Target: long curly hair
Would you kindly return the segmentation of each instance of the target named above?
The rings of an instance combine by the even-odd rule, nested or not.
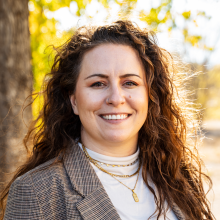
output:
[[[201,171],[202,163],[196,151],[196,142],[190,146],[188,140],[194,141],[191,137],[194,133],[194,140],[197,136],[197,125],[193,123],[194,118],[189,107],[184,86],[186,77],[182,72],[172,56],[168,52],[157,45],[155,33],[147,29],[141,29],[129,21],[117,21],[110,25],[100,26],[96,27],[92,26],[79,28],[67,42],[60,47],[56,48],[56,53],[52,67],[50,72],[45,79],[43,90],[44,102],[41,112],[35,121],[30,125],[28,133],[24,139],[24,143],[27,149],[30,149],[29,144],[32,144],[31,153],[26,163],[18,169],[18,171],[2,193],[1,198],[2,210],[4,210],[6,201],[10,186],[15,179],[41,164],[53,158],[58,158],[59,155],[65,155],[67,148],[72,145],[72,140],[80,139],[81,124],[79,116],[74,114],[70,102],[69,96],[74,93],[80,71],[83,55],[89,50],[101,44],[115,44],[128,45],[137,51],[143,64],[145,69],[148,88],[149,100],[149,105],[148,114],[145,122],[139,132],[138,144],[140,148],[140,155],[143,165],[143,170],[142,175],[145,182],[154,196],[157,208],[153,215],[157,216],[157,220],[161,215],[166,213],[165,202],[171,207],[175,203],[186,216],[190,220],[207,219],[215,219],[210,210],[209,204],[203,186],[203,179],[207,180],[211,187],[212,183],[210,178]],[[149,179],[151,179],[156,187],[156,192],[149,184]]]

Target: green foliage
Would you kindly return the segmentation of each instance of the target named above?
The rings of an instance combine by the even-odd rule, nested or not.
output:
[[[168,25],[168,29],[171,31],[174,26],[175,28],[175,22],[173,18],[173,15],[171,14],[172,0],[162,0],[160,6],[159,6],[156,8],[151,8],[150,12],[148,13],[147,14],[144,10],[140,11],[139,17],[141,18],[139,19],[147,23],[154,31],[158,31],[158,27],[161,23],[165,23],[169,21],[170,21],[170,24]],[[163,18],[159,18],[158,16],[162,11],[164,15],[164,17]]]
[[[198,47],[198,44],[202,38],[202,36],[196,35],[191,35],[188,33],[188,29],[183,29],[183,37],[184,35],[185,42],[189,42],[192,46],[194,46]]]
[[[29,26],[31,37],[31,58],[32,70],[34,78],[34,93],[39,91],[46,73],[48,73],[50,70],[48,55],[49,50],[45,50],[51,43],[56,46],[62,44],[66,37],[57,38],[57,29],[56,27],[58,23],[54,18],[47,18],[46,13],[57,10],[62,7],[69,7],[71,0],[61,0],[63,1],[56,0],[50,1],[52,0],[30,0],[29,3],[30,14],[29,19]],[[40,100],[41,99],[37,98],[33,105],[33,112],[34,118],[38,113],[40,106]],[[78,9],[85,8],[85,4],[80,0],[79,3]]]
[[[208,19],[211,19],[211,17],[206,15],[207,14],[203,11],[198,11],[197,14],[197,16],[202,16]]]
[[[210,19],[210,17],[208,17],[204,11],[197,11],[197,14],[193,14],[189,9],[189,11],[185,11],[181,14],[175,13],[172,9],[173,0],[161,0],[161,3],[158,7],[154,8],[150,8],[152,9],[148,12],[143,11],[145,10],[140,11],[139,15],[140,19],[148,24],[150,28],[157,32],[161,31],[160,30],[160,25],[164,23],[166,28],[170,34],[173,30],[178,29],[183,33],[185,43],[187,43],[194,47],[197,47],[202,49],[211,51],[212,49],[213,48],[208,48],[205,44],[204,37],[200,35],[196,35],[189,32],[189,26],[193,24],[197,29],[198,25],[196,19],[201,16],[206,19]],[[182,27],[177,26],[175,21],[178,16],[182,16],[182,17],[184,21],[184,26]],[[163,16],[162,17],[159,15],[163,14]]]
[[[46,47],[52,43],[55,44],[57,43],[58,45],[63,41],[57,37],[57,29],[56,27],[58,23],[54,18],[49,19],[45,14],[51,11],[55,11],[62,7],[69,7],[72,0],[61,0],[63,1],[57,0],[30,0],[29,2],[30,14],[29,19],[29,23],[31,38],[32,63],[32,69],[34,76],[34,89],[38,91],[40,88],[43,79],[45,75],[49,70],[48,60],[48,56],[45,52]],[[78,5],[78,10],[85,8],[85,1],[78,0],[79,4]]]
[[[191,15],[191,11],[185,11],[187,12],[183,12],[182,15],[186,20],[190,18]]]

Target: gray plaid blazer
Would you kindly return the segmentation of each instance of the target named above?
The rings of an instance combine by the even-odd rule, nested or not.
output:
[[[69,151],[67,155],[64,159],[63,163],[52,163],[56,160],[53,159],[39,166],[20,177],[15,180],[10,189],[5,213],[4,220],[18,220],[22,219],[41,220],[68,220],[72,219],[81,220],[119,220],[120,218],[115,208],[91,165],[78,145],[74,145]],[[186,219],[177,206],[174,205],[172,208],[179,220],[184,220]]]

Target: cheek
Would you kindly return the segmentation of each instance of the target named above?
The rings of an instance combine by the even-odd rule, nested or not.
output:
[[[84,113],[88,114],[93,112],[101,108],[102,104],[103,104],[103,100],[104,100],[101,94],[99,94],[89,91],[82,91],[82,92],[78,94],[77,99],[77,103],[79,107],[79,114],[83,112]]]
[[[134,93],[129,95],[128,98],[129,96],[129,101],[134,108],[141,113],[146,113],[147,115],[148,105],[148,97],[147,90],[145,88],[141,88],[136,92]]]

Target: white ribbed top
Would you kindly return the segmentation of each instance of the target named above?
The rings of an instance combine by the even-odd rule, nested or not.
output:
[[[107,193],[118,213],[122,220],[146,220],[152,215],[156,208],[156,206],[153,195],[148,188],[143,180],[141,173],[143,172],[141,168],[135,191],[139,199],[139,202],[135,202],[131,193],[133,192],[109,175],[98,169],[95,165],[91,163],[91,164],[104,187]],[[139,148],[133,155],[125,157],[114,157],[103,155],[93,151],[86,148],[89,155],[94,159],[108,164],[121,165],[126,165],[131,163],[135,161],[138,157],[139,153]],[[107,171],[115,174],[124,175],[130,175],[134,173],[138,168],[140,162],[136,162],[136,163],[130,166],[122,167],[116,167],[101,165]],[[115,177],[133,190],[137,179],[137,175],[127,178],[123,178]],[[169,208],[167,215],[167,219],[174,220],[178,220],[174,213]],[[164,215],[158,219],[164,220]],[[148,183],[154,188],[155,188],[152,183]],[[81,142],[79,145],[82,148]],[[156,217],[151,219],[156,220]]]

